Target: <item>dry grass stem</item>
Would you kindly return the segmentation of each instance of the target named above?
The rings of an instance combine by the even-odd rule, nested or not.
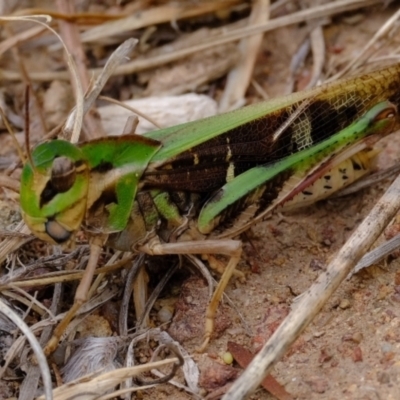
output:
[[[84,91],[86,91],[90,83],[90,76],[87,67],[87,59],[81,42],[77,25],[72,22],[61,20],[59,21],[60,35],[65,43],[65,47],[69,49],[71,56],[74,60],[79,79],[72,78],[74,93],[81,89],[75,87],[75,81],[79,80]],[[85,120],[87,128],[87,132],[85,136],[87,140],[93,139],[104,136],[104,132],[100,121],[94,112],[85,113]],[[74,13],[75,9],[75,5],[74,2],[62,0],[56,0],[56,6],[59,11],[65,14]]]
[[[350,61],[346,67],[342,69],[339,73],[329,79],[328,81],[333,81],[339,79],[349,72],[353,70],[353,71],[358,67],[364,62],[366,61],[366,55],[374,46],[378,41],[385,36],[394,28],[396,23],[400,17],[400,9],[395,14],[390,17],[387,21],[375,34],[359,53],[359,54]]]
[[[24,305],[28,306],[28,310],[31,309],[41,316],[43,316],[46,314],[53,318],[54,317],[48,308],[46,307],[35,298],[25,291],[18,287],[13,285],[9,285],[9,290],[2,290],[1,293],[8,298],[16,300]],[[14,292],[18,292],[22,294],[21,296]]]
[[[35,354],[36,358],[42,374],[42,378],[44,387],[45,397],[48,400],[53,400],[52,387],[52,382],[49,368],[47,362],[46,358],[40,345],[35,336],[31,330],[21,318],[9,307],[2,301],[0,299],[0,312],[7,316],[22,332],[30,343],[31,347]]]
[[[85,376],[77,380],[64,385],[53,390],[54,400],[65,400],[77,397],[88,400],[101,398],[104,393],[112,389],[128,378],[133,377],[145,372],[149,371],[154,368],[159,368],[165,366],[172,366],[180,362],[178,358],[172,358],[147,364],[128,368],[122,368],[109,372],[101,374],[92,374],[88,376]],[[131,388],[131,391],[136,391],[144,389],[140,386],[135,388]],[[113,398],[114,394],[104,396],[104,398]],[[46,397],[42,396],[37,399],[40,400],[48,399]],[[146,385],[145,388],[153,387],[155,385]]]
[[[244,103],[244,97],[252,77],[255,63],[260,50],[263,38],[262,33],[241,40],[238,46],[241,56],[235,67],[229,72],[223,95],[221,98],[219,106],[219,112],[225,112],[237,107],[236,106]],[[270,0],[258,0],[253,3],[252,7],[252,11],[248,22],[249,26],[266,23],[268,21],[270,12]]]
[[[112,54],[94,83],[90,91],[85,98],[81,112],[84,114],[91,108],[109,78],[117,68],[120,63],[126,59],[138,42],[136,39],[129,39],[119,46]],[[75,123],[75,118],[77,118],[79,111],[77,107],[69,116],[65,125],[64,130],[67,134],[71,129],[71,125]],[[71,142],[76,143],[79,138],[79,133],[74,128],[71,137]]]
[[[109,22],[88,30],[82,34],[81,39],[83,43],[108,38],[114,35],[119,35],[123,32],[139,29],[145,27],[179,20],[206,14],[230,7],[236,3],[241,3],[237,0],[229,0],[220,2],[209,2],[199,3],[194,7],[189,5],[186,7],[181,4],[167,4],[162,6],[149,9],[117,21]]]
[[[269,21],[265,24],[239,29],[222,36],[222,38],[215,39],[197,46],[177,51],[173,53],[149,58],[144,60],[136,60],[125,64],[116,68],[113,75],[128,75],[160,66],[207,49],[241,39],[252,35],[270,31],[287,26],[313,19],[325,17],[380,3],[380,0],[354,0],[350,2],[346,0],[341,0],[297,12],[290,15],[274,19]],[[34,72],[30,73],[30,79],[38,81],[63,80],[68,80],[70,75],[65,71],[56,72],[50,71],[43,72]],[[20,80],[19,74],[12,71],[4,70],[0,70],[0,76],[6,80]],[[89,71],[95,76],[102,72],[102,68],[96,68]]]
[[[17,45],[10,49],[12,55],[15,61],[18,66],[21,76],[22,80],[26,87],[32,88],[32,83],[25,65],[24,57],[22,57],[18,49]],[[35,91],[31,91],[33,96],[34,101],[30,110],[33,110],[32,114],[37,115],[40,122],[40,131],[47,132],[47,126],[43,112],[39,99],[38,95]],[[5,31],[9,37],[13,37],[14,33],[12,27],[6,24]],[[29,127],[24,128],[29,130]]]
[[[349,278],[363,269],[379,263],[379,262],[383,260],[387,257],[397,249],[400,248],[400,235],[398,235],[387,241],[378,247],[364,255],[354,268],[354,270],[349,274]]]
[[[119,19],[127,16],[129,13],[121,13],[111,14],[88,12],[83,12],[81,11],[76,13],[72,12],[64,13],[55,11],[50,9],[38,8],[25,8],[23,9],[14,11],[12,15],[15,16],[22,16],[44,14],[48,15],[54,19],[58,19],[73,23],[86,24],[100,23],[106,21]]]
[[[0,43],[0,55],[3,55],[6,51],[11,49],[15,46],[36,37],[42,33],[46,30],[43,26],[35,26],[21,32],[15,33],[12,36],[5,39]]]
[[[19,193],[20,185],[19,181],[17,179],[8,177],[8,176],[3,175],[1,176],[0,177],[0,187],[4,187],[12,190],[17,193]]]
[[[17,234],[21,234],[25,236],[22,236],[8,237],[3,240],[0,244],[0,263],[4,262],[8,255],[16,250],[32,238],[26,236],[31,234],[30,231],[24,222],[20,221],[14,230]]]
[[[50,272],[44,274],[38,278],[26,278],[24,279],[18,278],[18,280],[11,279],[1,284],[0,288],[4,289],[8,288],[8,285],[12,283],[16,287],[22,288],[27,287],[36,287],[45,286],[57,283],[62,283],[81,279],[85,271],[57,271],[55,272]],[[103,267],[97,268],[94,273],[96,275],[104,275],[109,273],[120,269],[124,267],[127,268],[127,264],[131,259],[131,257],[126,257],[126,258],[118,262],[111,265],[107,265]]]
[[[326,53],[325,48],[325,44],[322,27],[321,25],[317,25],[311,32],[310,37],[311,47],[313,58],[313,65],[310,79],[305,89],[308,89],[313,87],[317,84],[321,77],[322,72],[325,62],[325,55]]]
[[[73,132],[79,132],[75,134],[79,136],[82,127],[83,115],[82,111],[83,109],[83,99],[84,99],[82,86],[79,77],[75,63],[73,59],[61,37],[55,30],[45,23],[40,20],[44,19],[48,24],[51,20],[50,16],[44,15],[36,15],[34,16],[8,17],[0,17],[0,20],[9,21],[27,21],[32,22],[38,24],[47,29],[55,35],[59,40],[64,48],[68,66],[72,77],[72,82],[74,83],[76,92],[76,104],[77,114],[74,123]]]

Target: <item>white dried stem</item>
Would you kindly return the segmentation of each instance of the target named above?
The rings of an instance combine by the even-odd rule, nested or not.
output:
[[[45,396],[46,399],[51,400],[53,399],[52,390],[52,382],[49,368],[47,362],[47,360],[41,347],[34,334],[22,319],[9,307],[5,303],[0,300],[0,311],[6,316],[19,328],[31,345],[31,347],[35,354],[36,358],[42,374]]]

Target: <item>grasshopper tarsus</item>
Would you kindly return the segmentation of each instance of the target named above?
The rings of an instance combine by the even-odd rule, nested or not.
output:
[[[84,301],[74,301],[73,305],[68,311],[62,320],[58,324],[53,332],[52,336],[49,340],[44,349],[45,356],[50,356],[57,348],[59,343],[62,336],[66,330],[69,324],[75,316],[81,306],[83,305]]]

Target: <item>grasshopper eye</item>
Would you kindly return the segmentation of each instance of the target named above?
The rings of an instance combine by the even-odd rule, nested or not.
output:
[[[49,180],[46,186],[41,194],[40,204],[42,206],[50,201],[59,193],[63,193],[67,191],[72,187],[75,182],[76,178],[76,166],[69,158],[65,157],[58,157],[54,159],[51,170],[51,175]]]
[[[50,220],[45,223],[46,234],[47,233],[56,243],[60,244],[69,240],[70,236],[71,236],[71,232],[66,229],[57,222],[58,221],[53,220]]]
[[[61,193],[68,191],[73,185],[75,181],[76,177],[76,169],[74,164],[69,158],[65,157],[56,157],[53,162],[51,174],[51,183],[53,187],[56,192]]]

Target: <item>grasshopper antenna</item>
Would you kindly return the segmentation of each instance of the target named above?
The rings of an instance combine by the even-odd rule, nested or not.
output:
[[[0,116],[8,132],[11,136],[14,143],[14,145],[18,153],[18,155],[23,165],[24,163],[25,165],[26,159],[23,150],[19,143],[13,130],[8,120],[2,107],[0,107]]]
[[[29,106],[30,100],[30,87],[28,84],[25,89],[25,119],[24,123],[25,127],[25,144],[27,155],[27,156],[29,163],[34,170],[34,165],[32,156],[30,148],[30,130],[29,132],[30,122]]]

